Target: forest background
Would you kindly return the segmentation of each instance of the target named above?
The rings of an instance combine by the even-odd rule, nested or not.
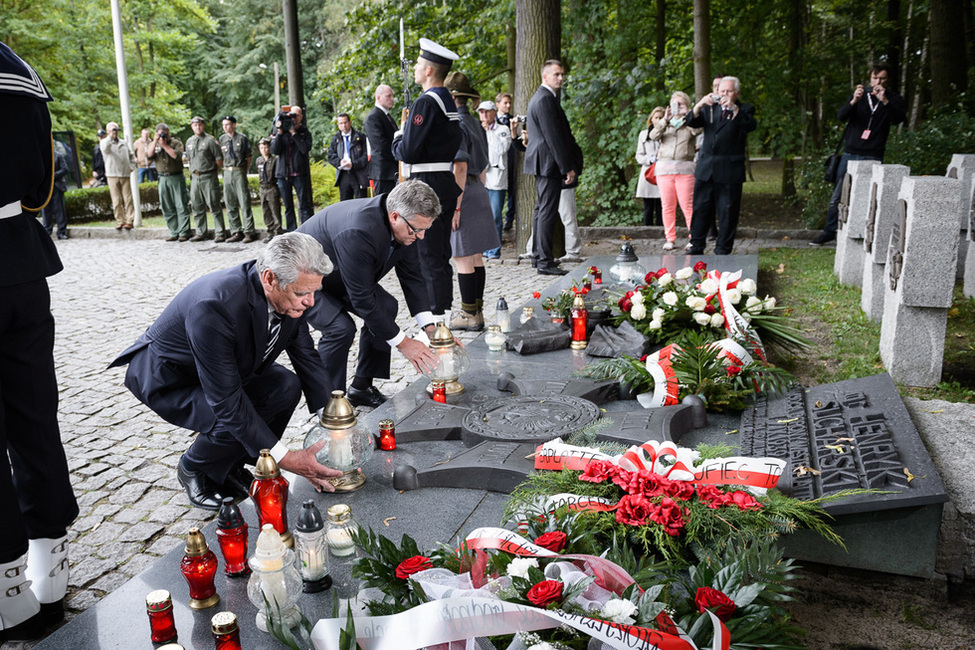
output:
[[[641,218],[633,198],[637,166],[634,159],[637,138],[652,107],[666,104],[675,89],[696,96],[712,74],[733,74],[742,80],[741,100],[757,105],[758,130],[749,138],[751,157],[779,157],[787,161],[782,193],[815,206],[809,221],[819,220],[829,188],[821,181],[823,157],[838,143],[842,129],[835,114],[857,83],[866,83],[871,61],[887,60],[895,69],[891,86],[908,100],[909,120],[894,132],[885,162],[911,165],[914,174],[942,174],[953,152],[975,152],[975,101],[969,91],[975,81],[975,40],[972,0],[613,0],[470,0],[458,3],[433,0],[297,0],[307,122],[314,136],[316,158],[323,158],[338,112],[349,112],[358,128],[373,104],[373,89],[381,82],[393,86],[401,109],[405,86],[399,58],[399,19],[404,21],[408,58],[415,58],[418,37],[431,37],[461,55],[454,68],[467,74],[486,100],[503,90],[516,96],[515,113],[525,113],[517,98],[530,96],[540,79],[536,71],[525,73],[532,86],[515,92],[517,30],[553,31],[568,72],[562,101],[587,160],[579,191],[580,221],[590,225],[637,224]],[[268,133],[274,114],[273,63],[280,63],[282,103],[288,100],[281,2],[265,0],[121,0],[121,8],[133,124],[136,129],[163,121],[185,140],[190,116],[199,114],[209,121],[208,132],[219,134],[222,115],[235,114],[239,129],[255,140]],[[36,68],[55,99],[50,106],[56,130],[74,131],[83,164],[89,165],[96,129],[120,117],[109,0],[0,0],[0,39]]]

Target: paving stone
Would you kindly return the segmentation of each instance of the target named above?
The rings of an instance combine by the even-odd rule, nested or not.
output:
[[[131,542],[113,541],[99,547],[94,556],[100,559],[111,560],[121,564],[143,551],[144,544],[136,542]]]
[[[103,544],[117,540],[119,535],[126,529],[126,526],[108,521],[104,521],[92,529],[88,529],[88,533],[80,538],[81,541],[90,545],[96,545]]]
[[[125,529],[118,537],[119,541],[130,541],[147,542],[160,532],[164,530],[164,526],[155,523],[147,522],[141,522]]]
[[[76,499],[80,507],[86,507],[91,506],[109,496],[110,492],[99,490],[87,491],[83,491],[79,484],[74,484],[73,487],[76,495]]]
[[[110,517],[122,509],[123,506],[116,504],[100,504],[91,510],[89,516]],[[77,526],[77,521],[73,524]]]
[[[134,524],[146,518],[148,512],[140,508],[132,507],[121,509],[111,520],[117,523],[128,524]]]
[[[71,567],[69,578],[69,584],[76,587],[84,587],[93,581],[105,574],[116,569],[118,565],[117,561],[105,559],[88,558]]]
[[[100,597],[92,591],[87,589],[84,589],[77,592],[66,601],[66,608],[78,612],[82,612],[97,603]]]
[[[138,499],[150,488],[149,484],[139,481],[131,481],[113,493],[109,499],[112,503],[126,504],[135,502]]]
[[[171,535],[165,535],[155,540],[150,546],[146,548],[145,553],[157,556],[161,556],[166,554],[178,546],[185,544],[185,539]]]
[[[89,586],[92,589],[103,591],[109,593],[129,580],[129,578],[125,573],[117,572],[112,572],[104,575]]]
[[[81,533],[86,533],[91,531],[95,526],[99,526],[104,520],[104,516],[96,515],[87,515],[89,516],[80,517],[73,522],[71,526],[72,529]]]
[[[129,483],[132,479],[128,476],[123,474],[124,475],[119,476],[105,485],[105,488],[114,493],[118,490],[123,486]]]
[[[186,508],[176,505],[165,505],[151,510],[147,516],[148,521],[160,523],[168,525],[175,522],[187,512]]]

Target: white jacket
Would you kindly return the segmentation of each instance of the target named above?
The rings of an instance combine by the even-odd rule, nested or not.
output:
[[[111,137],[105,137],[99,142],[99,146],[103,155],[106,177],[128,177],[135,166],[135,157],[122,138],[114,142]]]
[[[511,137],[509,128],[496,122],[491,129],[486,130],[488,145],[489,165],[486,171],[485,188],[491,190],[508,190],[507,161],[507,153],[511,144]]]

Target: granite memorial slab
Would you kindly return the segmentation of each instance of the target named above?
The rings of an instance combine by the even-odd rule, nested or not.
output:
[[[777,487],[788,495],[805,500],[833,496],[845,490],[873,490],[877,492],[844,497],[824,504],[825,511],[834,517],[833,528],[844,538],[847,553],[808,534],[786,536],[784,541],[791,557],[908,575],[933,576],[942,504],[948,500],[945,488],[889,374],[882,374],[804,389],[797,386],[775,400],[759,397],[754,407],[743,412],[739,429],[741,453],[750,456],[773,456],[788,462]]]
[[[861,302],[861,307],[868,318],[880,322],[883,315],[884,288],[886,260],[891,230],[898,213],[898,198],[902,181],[909,173],[909,167],[901,165],[882,165],[873,165],[870,207],[867,217],[863,242],[865,255],[864,259]]]
[[[492,440],[480,443],[460,453],[443,463],[426,469],[417,470],[414,466],[405,464],[397,466],[394,473],[393,487],[399,490],[407,491],[431,487],[459,487],[479,489],[508,494],[527,478],[534,465],[533,457],[538,443],[505,442]]]
[[[439,440],[460,440],[462,419],[471,409],[467,406],[439,403],[422,393],[417,396],[417,404],[414,409],[396,422],[396,438],[398,443]]]
[[[884,314],[881,326],[880,355],[885,367],[895,381],[914,386],[935,386],[941,379],[947,311],[952,304],[958,236],[957,216],[960,202],[960,180],[941,177],[909,177],[903,180],[899,196],[899,213],[893,225],[887,257]]]
[[[546,395],[524,395],[504,397],[473,406],[463,419],[461,437],[466,446],[471,447],[486,441],[496,441],[541,444],[557,437],[565,437],[590,425],[600,417],[600,409],[588,400],[566,395],[550,394]]]
[[[841,284],[861,287],[864,259],[863,241],[866,229],[867,216],[870,211],[873,168],[879,161],[858,161],[850,160],[843,183],[843,191],[840,205],[839,220],[834,261],[834,272]]]
[[[968,255],[969,241],[973,235],[970,225],[973,192],[975,192],[975,154],[953,154],[946,171],[946,177],[961,179],[962,209],[960,213],[960,230],[958,263],[956,279],[963,279],[965,275],[965,268]]]
[[[618,380],[596,381],[583,377],[536,379],[527,379],[517,378],[511,373],[506,371],[499,375],[497,386],[500,391],[509,392],[515,396],[565,395],[580,398],[599,405],[618,398],[619,394],[619,384]]]
[[[648,409],[641,408],[630,411],[606,414],[603,418],[610,418],[612,423],[597,433],[598,439],[630,446],[642,444],[650,440],[680,442],[684,435],[690,431],[704,427],[708,424],[708,418],[704,402],[698,396],[688,396],[681,404]]]

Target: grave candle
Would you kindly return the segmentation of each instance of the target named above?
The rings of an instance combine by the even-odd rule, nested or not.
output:
[[[303,591],[307,593],[315,593],[328,588],[332,583],[328,568],[328,553],[323,520],[313,500],[307,500],[302,505],[295,533],[297,554],[299,563],[299,569],[303,582]]]
[[[231,577],[238,577],[251,573],[246,561],[248,542],[248,526],[244,520],[232,497],[224,497],[217,519],[218,525],[216,531],[220,549],[225,561],[225,574]]]
[[[214,581],[218,563],[216,556],[208,547],[205,538],[198,527],[194,527],[189,530],[186,542],[184,555],[180,564],[180,570],[188,584],[190,596],[189,606],[193,609],[205,609],[215,605],[221,600],[217,593]]]
[[[510,331],[510,313],[508,305],[504,297],[503,296],[499,298],[496,308],[496,322],[502,333],[506,333]]]
[[[582,294],[576,294],[570,313],[572,321],[571,328],[571,348],[577,350],[585,349],[587,346],[587,335],[588,313],[583,296]]]
[[[358,530],[358,525],[352,517],[351,508],[345,504],[335,504],[327,510],[328,519],[326,533],[330,552],[333,556],[340,557],[351,555],[355,549],[352,533]]]
[[[391,451],[396,449],[395,428],[393,420],[389,419],[384,419],[379,422],[379,429],[380,433],[379,438],[379,448],[385,451]]]
[[[259,525],[263,530],[264,524],[272,524],[281,536],[284,543],[289,547],[293,546],[293,539],[288,527],[287,517],[288,481],[281,475],[278,467],[269,450],[262,449],[255,468],[255,479],[250,488],[250,495],[255,505],[259,520]]]
[[[446,403],[446,383],[443,381],[432,381],[431,383],[433,400],[443,403]]]
[[[149,593],[146,598],[147,611],[150,623],[151,639],[153,643],[163,643],[173,640],[177,637],[171,595],[167,590],[159,589]]]
[[[211,620],[211,630],[215,643],[215,650],[242,650],[240,639],[238,621],[237,616],[233,613],[228,611],[226,612],[220,612],[213,616]]]
[[[349,436],[342,430],[333,430],[331,436],[328,454],[329,466],[336,468],[343,468],[353,464],[352,442]]]

